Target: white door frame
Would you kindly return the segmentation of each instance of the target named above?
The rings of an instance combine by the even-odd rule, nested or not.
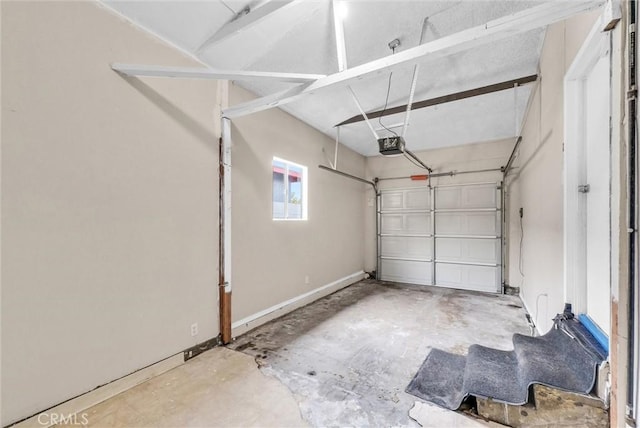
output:
[[[564,257],[564,294],[565,302],[572,303],[573,313],[587,313],[587,294],[585,273],[586,269],[586,199],[578,190],[578,186],[583,185],[585,160],[583,126],[582,128],[583,106],[583,84],[586,77],[605,51],[610,48],[610,32],[602,32],[601,17],[596,22],[567,72],[564,81]]]

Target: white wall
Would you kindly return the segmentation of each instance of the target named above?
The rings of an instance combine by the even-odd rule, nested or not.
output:
[[[416,152],[416,155],[436,173],[441,172],[498,169],[506,164],[515,143],[515,139],[502,140]],[[404,157],[390,157],[377,156],[367,158],[367,179],[410,176],[427,174],[425,170],[415,166]],[[367,209],[365,217],[366,229],[365,239],[366,245],[366,261],[365,266],[368,271],[376,269],[376,248],[374,194],[373,190],[368,190],[366,195],[367,201]],[[502,172],[495,171],[433,178],[432,185],[458,184],[485,182],[502,182]],[[408,179],[386,181],[380,181],[380,189],[425,186],[426,181],[412,181]]]
[[[563,135],[564,131],[563,110],[563,81],[565,73],[590,30],[599,12],[586,13],[550,26],[547,30],[540,60],[540,83],[533,97],[530,108],[526,116],[522,135],[523,139],[512,171],[507,180],[507,197],[509,225],[509,285],[520,288],[522,298],[540,331],[544,334],[552,325],[552,318],[564,308],[563,235]],[[518,211],[521,206],[524,210],[523,229],[520,228]],[[520,261],[520,239],[522,229],[525,237],[522,242],[522,257]],[[520,275],[520,265],[524,275]]]
[[[322,148],[332,157],[334,148],[334,141],[279,109],[274,109],[233,120],[232,133],[232,178],[233,182],[232,217],[232,268],[233,276],[232,319],[236,322],[278,304],[363,270],[364,227],[362,221],[365,185],[319,169],[318,164],[328,165]],[[308,221],[272,221],[272,160],[274,156],[308,166]],[[365,158],[341,145],[339,152],[338,169],[362,177],[365,170]],[[230,105],[253,99],[253,95],[238,86],[230,86]],[[309,284],[305,283],[305,276],[309,276]]]
[[[6,425],[172,355],[218,334],[217,295],[218,225],[217,160],[219,129],[215,118],[217,82],[162,79],[125,79],[110,69],[110,62],[124,62],[192,66],[197,65],[94,2],[2,2],[2,305],[2,425]],[[199,336],[190,337],[190,324],[199,322]]]

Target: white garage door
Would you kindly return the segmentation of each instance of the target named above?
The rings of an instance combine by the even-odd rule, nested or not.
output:
[[[430,188],[421,188],[387,191],[381,191],[379,225],[379,247],[381,279],[392,281],[428,285],[433,284],[433,261],[432,257],[433,243],[431,197]]]
[[[386,190],[381,192],[379,219],[379,259],[380,278],[384,280],[492,292],[499,292],[501,284],[501,241],[500,188],[499,183],[482,183],[478,184]]]

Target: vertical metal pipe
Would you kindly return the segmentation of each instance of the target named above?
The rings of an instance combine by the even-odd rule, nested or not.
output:
[[[432,266],[431,281],[432,285],[436,285],[436,252],[435,213],[435,187],[431,186],[430,176],[429,179],[430,203],[431,236]]]
[[[638,370],[638,363],[635,348],[638,338],[636,329],[637,309],[636,301],[638,290],[638,277],[637,242],[638,238],[637,209],[637,162],[637,137],[636,133],[637,119],[636,45],[636,21],[637,5],[636,0],[629,0],[628,5],[629,30],[628,39],[628,73],[629,79],[628,98],[628,186],[629,208],[628,213],[630,234],[629,239],[629,257],[628,296],[629,300],[628,329],[628,363],[627,386],[627,406],[632,417],[637,417],[639,410],[634,408],[637,391],[637,381],[635,375]]]
[[[219,175],[220,203],[219,214],[220,230],[219,271],[220,326],[221,338],[224,345],[232,340],[231,321],[231,238],[231,199],[232,195],[231,188],[231,123],[230,119],[222,117],[221,122],[221,134],[219,154]]]
[[[381,205],[380,201],[381,195],[380,191],[376,188],[374,189],[375,197],[376,223],[376,279],[381,281],[381,237],[380,235],[381,227],[380,223],[381,219],[381,212],[380,214]],[[378,180],[375,177],[374,181],[377,185]]]
[[[500,240],[500,270],[501,274],[500,281],[501,294],[504,294],[505,290],[505,273],[504,269],[505,247],[505,225],[506,221],[505,208],[505,196],[504,183],[505,182],[501,181],[498,186],[498,193],[500,197],[500,207],[499,207],[501,211],[500,216],[501,227]]]
[[[507,251],[507,240],[506,236],[508,232],[508,227],[507,206],[507,202],[506,200],[507,196],[506,185],[505,181],[501,181],[502,205],[502,228],[501,251],[501,270],[502,280],[501,278],[503,292],[504,294],[508,273],[506,269],[506,259],[508,258]]]

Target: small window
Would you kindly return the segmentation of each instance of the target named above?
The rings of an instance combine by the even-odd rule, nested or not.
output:
[[[274,156],[272,166],[272,182],[273,220],[307,220],[307,167],[275,157]]]

